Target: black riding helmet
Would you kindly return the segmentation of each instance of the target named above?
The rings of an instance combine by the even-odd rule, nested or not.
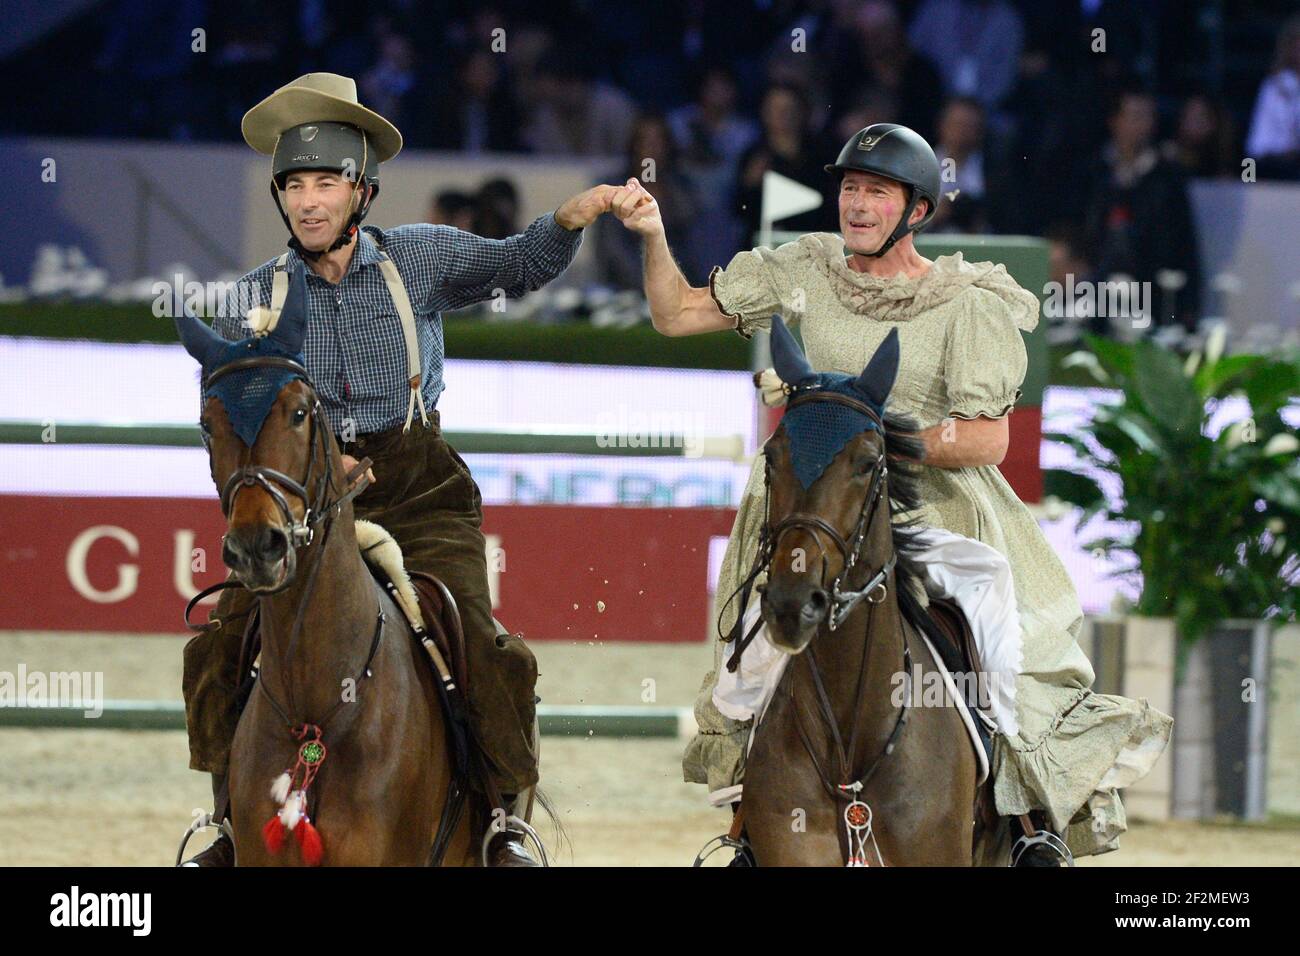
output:
[[[379,191],[378,164],[374,159],[375,152],[367,134],[355,126],[336,122],[317,122],[298,125],[284,131],[277,141],[273,155],[271,192],[281,216],[291,233],[289,245],[305,258],[315,260],[325,253],[305,250],[293,234],[291,224],[280,198],[289,173],[301,171],[326,171],[338,173],[351,182],[373,187],[345,225],[341,233],[327,251],[337,250],[351,241]]]
[[[877,123],[861,130],[844,145],[835,163],[824,167],[827,172],[859,171],[873,173],[909,186],[909,201],[894,231],[877,252],[867,255],[881,257],[898,241],[908,234],[922,230],[935,215],[941,188],[939,163],[931,147],[921,136],[909,128],[897,124]],[[913,227],[908,224],[911,215],[920,199],[928,200],[928,211]]]

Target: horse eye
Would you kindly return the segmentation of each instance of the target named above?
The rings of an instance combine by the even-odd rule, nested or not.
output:
[[[199,420],[199,426],[203,434],[209,436],[211,435],[210,425],[208,419],[204,418]]]
[[[299,425],[307,418],[307,411],[304,409],[298,409],[293,413],[292,421],[294,425]]]

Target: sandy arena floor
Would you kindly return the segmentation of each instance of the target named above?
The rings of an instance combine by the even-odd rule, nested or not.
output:
[[[211,807],[208,777],[190,770],[184,732],[0,729],[0,865],[171,865],[179,837],[196,809]],[[680,782],[681,740],[547,738],[543,742],[543,780],[569,839],[557,863],[596,866],[688,866],[703,843],[726,828],[728,816],[705,805],[703,788]],[[709,661],[707,646],[537,642],[542,695],[547,704],[645,704],[646,679],[653,680],[655,705],[689,706]],[[30,670],[102,670],[107,698],[179,698],[180,638],[57,634],[0,634],[0,670],[24,662]],[[1133,824],[1120,852],[1084,861],[1082,865],[1294,865],[1300,858],[1300,825]]]

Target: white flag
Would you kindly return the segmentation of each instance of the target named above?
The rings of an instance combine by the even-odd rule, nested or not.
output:
[[[821,192],[775,172],[768,171],[764,173],[763,181],[761,219],[765,225],[800,213],[818,208],[823,204],[824,198]]]

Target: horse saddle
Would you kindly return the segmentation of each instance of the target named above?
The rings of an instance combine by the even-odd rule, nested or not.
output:
[[[973,688],[977,691],[976,701],[971,701],[965,694],[958,694],[968,716],[967,725],[972,735],[972,742],[983,755],[986,775],[991,764],[993,755],[991,718],[977,707],[975,702],[987,700],[987,688],[972,630],[965,614],[954,599],[943,597],[930,597],[928,610],[931,620],[944,639],[935,643],[932,649],[937,652],[941,664],[953,677],[962,676],[964,687]]]

